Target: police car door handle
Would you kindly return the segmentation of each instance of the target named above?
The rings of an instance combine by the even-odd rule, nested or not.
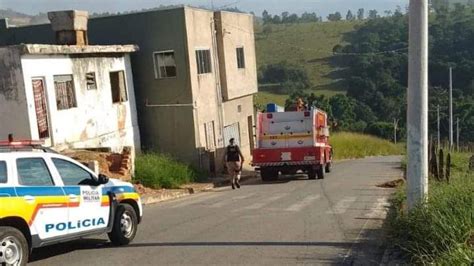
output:
[[[25,201],[28,203],[34,203],[35,201],[35,197],[29,195],[25,195],[27,196],[24,196]]]
[[[74,194],[70,194],[69,196],[69,200],[72,202],[78,202],[79,200],[79,196]]]

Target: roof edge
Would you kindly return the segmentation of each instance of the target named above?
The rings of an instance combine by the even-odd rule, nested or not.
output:
[[[117,54],[132,53],[138,51],[139,47],[136,45],[89,45],[85,46],[69,45],[60,45],[38,44],[20,44],[19,46],[22,54],[42,55],[52,55],[85,54]]]

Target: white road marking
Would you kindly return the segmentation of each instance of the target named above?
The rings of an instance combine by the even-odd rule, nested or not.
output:
[[[311,195],[306,197],[301,201],[296,203],[287,208],[286,211],[291,211],[296,212],[301,210],[308,206],[314,201],[320,198],[320,195]]]
[[[171,208],[176,208],[183,207],[191,205],[194,205],[208,200],[222,195],[221,193],[213,193],[215,194],[207,195],[203,195],[199,197],[186,198],[184,201],[175,205],[170,207]]]
[[[265,206],[287,195],[287,193],[285,193],[283,194],[277,195],[269,198],[263,199],[259,202],[257,202],[248,206],[244,207],[240,209],[235,210],[235,211],[248,210],[255,210],[260,209]]]
[[[388,209],[388,208],[390,205],[388,201],[388,198],[384,197],[383,198],[378,198],[377,201],[373,205],[370,212],[366,214],[365,213],[365,217],[370,218],[377,218],[382,216],[387,213]]]
[[[251,193],[251,194],[239,196],[231,197],[233,198],[228,198],[210,205],[207,207],[214,208],[219,208],[232,203],[236,201],[237,201],[249,198],[255,195],[255,193]]]
[[[346,259],[351,257],[354,247],[361,242],[361,237],[363,233],[366,229],[370,221],[375,218],[385,219],[387,215],[390,204],[388,200],[388,197],[377,198],[377,202],[374,203],[373,207],[371,212],[365,215],[368,218],[365,223],[364,223],[350,249],[349,249],[344,257],[343,264],[345,263]]]
[[[332,214],[342,214],[346,212],[348,208],[352,205],[352,203],[356,201],[357,198],[355,197],[345,197],[339,201],[334,207],[332,210],[329,210],[325,213]]]

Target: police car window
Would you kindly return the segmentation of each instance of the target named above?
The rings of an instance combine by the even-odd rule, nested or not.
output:
[[[6,162],[2,161],[0,161],[0,183],[6,183],[7,181],[7,173]]]
[[[16,160],[18,175],[18,180],[20,185],[31,186],[53,186],[54,184],[52,177],[44,160],[40,158],[22,158]]]
[[[92,178],[91,174],[82,168],[70,162],[61,159],[53,158],[53,162],[55,165],[63,181],[64,185],[68,186],[85,185],[92,185],[95,183]]]

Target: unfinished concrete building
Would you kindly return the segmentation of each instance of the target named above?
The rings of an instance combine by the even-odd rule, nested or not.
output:
[[[183,161],[191,163],[203,169],[215,172],[222,171],[223,150],[231,137],[235,138],[241,147],[245,157],[250,161],[250,152],[253,145],[253,96],[257,91],[257,79],[253,17],[247,14],[220,11],[216,12],[184,6],[184,7],[90,19],[88,38],[91,43],[104,45],[133,43],[139,46],[140,50],[132,55],[133,76],[137,98],[138,116],[143,147],[170,154]],[[16,28],[12,28],[0,23],[0,45],[33,42],[47,43],[54,39],[54,33],[44,25]]]

